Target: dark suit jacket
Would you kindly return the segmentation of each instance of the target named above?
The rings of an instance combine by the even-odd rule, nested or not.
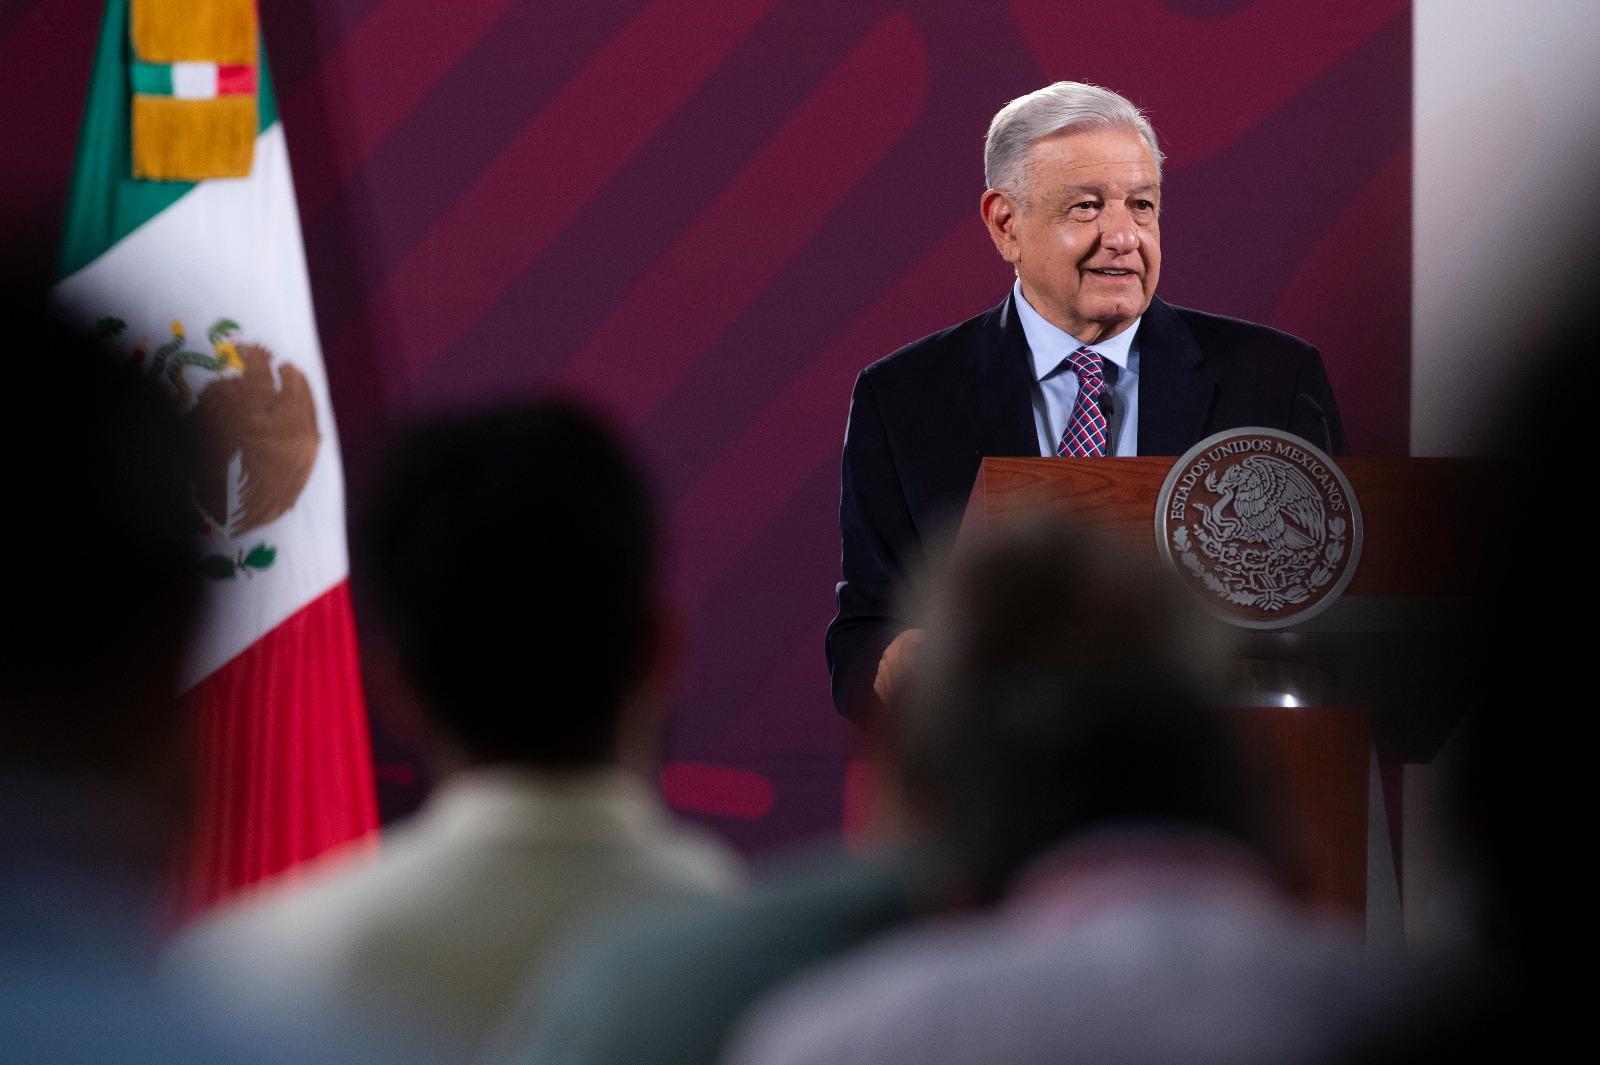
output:
[[[881,652],[902,627],[891,616],[891,596],[908,571],[921,562],[928,536],[951,529],[966,504],[982,457],[1040,455],[1031,399],[1034,378],[1027,341],[1009,296],[992,310],[902,348],[863,370],[855,383],[843,457],[841,516],[844,579],[837,587],[838,613],[827,632],[826,647],[836,707],[853,718],[867,705]],[[1138,454],[1179,456],[1206,436],[1233,427],[1262,426],[1289,431],[1334,454],[1347,454],[1347,443],[1332,391],[1317,349],[1292,336],[1257,324],[1171,306],[1154,298],[1139,326]]]

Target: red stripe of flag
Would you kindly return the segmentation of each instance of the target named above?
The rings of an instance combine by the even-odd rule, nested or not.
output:
[[[248,65],[218,65],[217,90],[218,95],[253,94],[257,91],[257,70],[254,64]]]
[[[198,684],[187,696],[194,714],[200,778],[186,906],[189,913],[202,909],[256,882],[355,841],[371,846],[378,823],[372,762],[356,636],[348,582],[340,581]]]

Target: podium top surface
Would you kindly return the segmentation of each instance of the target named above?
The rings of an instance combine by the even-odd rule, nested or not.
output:
[[[1364,542],[1359,563],[1344,596],[1456,597],[1470,594],[1482,576],[1484,534],[1482,501],[1498,479],[1497,466],[1488,460],[1439,458],[1346,458],[1336,460],[1353,488],[1363,516]],[[963,535],[992,522],[1040,510],[1064,512],[1108,538],[1155,557],[1155,506],[1163,481],[1178,457],[1140,457],[1120,458],[986,458],[982,462],[962,525]]]

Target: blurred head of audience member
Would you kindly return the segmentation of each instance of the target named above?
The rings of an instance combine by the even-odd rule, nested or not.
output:
[[[440,420],[415,429],[399,444],[366,522],[366,583],[378,606],[393,656],[380,655],[379,678],[391,703],[420,721],[441,766],[515,764],[560,771],[595,767],[642,754],[647,764],[671,637],[656,595],[658,536],[652,498],[638,471],[598,423],[573,407],[554,405]]]
[[[336,861],[269,886],[193,930],[174,952],[173,967],[186,978],[267,1016],[294,1016],[323,1030],[400,1030],[446,1057],[475,1057],[526,984],[580,925],[621,905],[662,894],[723,892],[741,877],[734,855],[706,833],[671,819],[639,770],[652,771],[657,718],[672,646],[657,591],[658,525],[649,490],[632,461],[596,419],[566,404],[550,404],[448,416],[412,428],[396,444],[365,523],[364,569],[356,571],[376,603],[386,644],[367,656],[381,701],[411,720],[443,779],[419,814],[388,830],[377,859]]]
[[[1120,551],[1065,523],[1045,519],[1024,523],[968,553],[937,580],[922,611],[929,634],[895,742],[903,789],[917,819],[938,826],[982,901],[996,900],[1029,862],[1062,840],[1109,825],[1163,823],[1205,829],[1265,855],[1272,852],[1266,825],[1225,728],[1207,701],[1209,682],[1225,658],[1229,642],[1222,628],[1201,617],[1158,570],[1132,564]]]
[[[1266,813],[1207,689],[1208,672],[1226,656],[1226,639],[1164,575],[1057,519],[1039,518],[993,532],[960,547],[919,610],[928,631],[893,739],[910,813],[942,835],[977,899],[1001,906],[884,937],[852,957],[793,985],[754,1010],[730,1060],[755,1063],[1094,1060],[1139,1061],[1303,1061],[1323,1052],[1376,1004],[1360,938],[1344,925],[1309,916],[1280,889]]]
[[[1130,577],[1113,559],[1106,570],[1070,530],[1055,525],[1028,529],[1043,542],[1007,541],[1006,552],[985,554],[983,568],[961,570],[933,606],[935,630],[916,663],[938,672],[924,675],[907,717],[886,715],[871,738],[881,762],[872,776],[878,819],[854,853],[816,851],[774,864],[745,897],[651,906],[592,929],[530,993],[501,1038],[498,1060],[505,1064],[561,1061],[603,1065],[712,1063],[745,1009],[770,989],[914,919],[978,897],[991,901],[1028,858],[1074,831],[1111,819],[1147,819],[1165,814],[1248,832],[1248,808],[1227,778],[1222,796],[1203,794],[1192,778],[1151,783],[1130,752],[1115,747],[1123,735],[1088,717],[1064,719],[1041,699],[1078,697],[1049,687],[1075,677],[1102,691],[1093,662],[1134,673],[1128,683],[1175,691],[1184,702],[1168,715],[1179,719],[1194,701],[1180,676],[1221,648],[1216,632],[1160,616],[1161,589]],[[1127,724],[1157,751],[1180,745],[1201,759],[1227,760],[1228,752],[1213,733],[1177,720],[1173,730],[1145,739],[1165,719],[1147,715]],[[1010,647],[1035,668],[1005,674],[1021,701],[989,698],[975,672],[1011,666]],[[1063,751],[1031,733],[1063,728],[1083,735]],[[1144,705],[1130,695],[1108,710],[1137,715]],[[1083,785],[1068,796],[1058,787],[1064,771]],[[1097,693],[1070,705],[1098,714]],[[1050,559],[1046,569],[1030,568],[1039,553]],[[952,857],[970,874],[951,877]]]
[[[1590,916],[1592,879],[1575,873],[1589,829],[1585,743],[1573,744],[1574,709],[1586,704],[1593,639],[1585,615],[1595,595],[1590,527],[1582,520],[1593,484],[1587,427],[1593,401],[1596,351],[1600,349],[1600,252],[1595,252],[1571,287],[1562,312],[1528,354],[1528,369],[1506,398],[1488,450],[1505,465],[1499,489],[1485,497],[1493,536],[1484,556],[1495,563],[1485,579],[1473,655],[1483,699],[1461,726],[1461,745],[1442,785],[1449,842],[1473,887],[1463,920],[1471,948],[1428,959],[1425,986],[1401,1026],[1385,1032],[1359,1060],[1371,1063],[1484,1062],[1555,1056],[1579,1041],[1582,1012],[1572,999],[1583,985],[1572,973],[1585,956],[1574,937]]]
[[[132,366],[54,322],[34,293],[0,285],[6,384],[0,388],[0,481],[6,493],[5,520],[0,522],[5,637],[0,640],[0,1048],[7,1061],[218,1063],[291,1060],[289,1039],[251,1048],[213,1026],[156,979],[157,935],[168,898],[161,885],[184,840],[192,770],[176,688],[198,592],[196,514],[191,495],[193,456],[175,403]]]
[[[1455,801],[1464,843],[1482,876],[1484,938],[1505,984],[1533,1014],[1543,996],[1565,981],[1567,956],[1560,945],[1588,905],[1586,884],[1569,873],[1571,850],[1587,826],[1576,816],[1585,804],[1582,770],[1561,764],[1566,711],[1590,686],[1591,629],[1578,618],[1593,603],[1596,586],[1590,525],[1568,519],[1587,512],[1592,463],[1585,432],[1594,391],[1596,351],[1600,351],[1600,245],[1598,240],[1585,272],[1507,406],[1492,447],[1505,466],[1507,488],[1494,515],[1497,535],[1489,556],[1497,561],[1478,635],[1485,699],[1468,723]]]
[[[0,523],[0,559],[4,560],[5,637],[0,643],[0,830],[5,842],[0,858],[13,872],[34,859],[62,874],[77,867],[93,878],[112,871],[149,887],[182,829],[192,774],[184,756],[185,729],[175,687],[197,598],[196,515],[191,502],[191,451],[175,405],[133,367],[52,320],[35,294],[9,286],[2,289],[6,383],[0,394],[0,479],[6,488],[6,519]]]

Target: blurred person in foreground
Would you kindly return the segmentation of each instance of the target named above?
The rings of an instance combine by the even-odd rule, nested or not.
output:
[[[727,1034],[748,1005],[765,991],[813,965],[845,952],[876,935],[940,904],[942,887],[935,862],[913,839],[884,838],[873,853],[855,855],[827,846],[774,862],[745,896],[647,904],[594,926],[533,983],[488,1056],[495,1065],[558,1063],[601,1065],[684,1065],[717,1062]]]
[[[1572,974],[1587,956],[1578,934],[1592,915],[1592,877],[1573,874],[1590,829],[1589,757],[1586,745],[1573,744],[1550,725],[1567,718],[1592,683],[1593,630],[1568,612],[1595,600],[1590,526],[1546,518],[1581,511],[1593,484],[1591,446],[1584,437],[1592,403],[1595,353],[1600,347],[1600,240],[1590,239],[1591,254],[1542,344],[1525,354],[1530,367],[1505,403],[1486,449],[1504,464],[1505,479],[1485,500],[1491,539],[1484,558],[1494,560],[1475,627],[1482,701],[1463,724],[1458,760],[1440,789],[1457,886],[1450,913],[1464,926],[1464,940],[1424,960],[1425,993],[1414,996],[1410,1016],[1352,1060],[1374,1065],[1552,1060],[1582,1045],[1583,979]]]
[[[718,1059],[742,1014],[765,992],[912,919],[989,902],[1000,893],[996,883],[1070,828],[1060,817],[1040,819],[1034,804],[1048,802],[1053,782],[1026,775],[1027,765],[996,758],[971,764],[975,785],[959,795],[937,795],[930,782],[922,723],[888,717],[880,720],[876,839],[867,855],[822,857],[776,869],[743,899],[640,911],[592,933],[530,994],[520,1018],[506,1032],[495,1060],[503,1065],[713,1062]],[[1016,643],[1017,653],[1093,675],[1108,667],[1181,671],[1215,661],[1223,649],[1215,629],[1196,627],[1161,594],[1140,595],[1150,575],[1127,570],[1084,535],[1051,523],[979,549],[963,566],[984,565],[982,580],[1002,579],[1005,589],[986,625],[1013,618],[991,636]],[[973,713],[960,742],[973,752],[1010,750],[1017,726],[1001,714]],[[1201,842],[1237,861],[1251,878],[1271,878],[1263,860],[1203,833]],[[1003,806],[987,790],[1016,784],[1015,808]],[[1249,811],[1215,817],[1231,826]],[[1014,831],[1042,833],[1038,838],[1014,839]],[[1189,835],[1180,835],[1176,845],[1193,848]],[[1193,757],[1217,751],[1201,743]],[[1209,809],[1197,798],[1198,820]],[[1099,748],[1078,753],[1097,758]],[[1147,834],[1132,837],[1143,847]]]
[[[475,1056],[526,980],[542,969],[565,938],[587,920],[655,893],[728,891],[742,878],[736,858],[710,836],[671,820],[642,774],[652,772],[659,713],[672,657],[670,629],[657,595],[658,526],[651,498],[638,470],[599,424],[568,406],[555,404],[447,418],[416,428],[399,444],[365,527],[368,578],[392,648],[368,656],[388,709],[410,716],[442,782],[420,813],[388,834],[376,861],[327,868],[271,886],[200,926],[174,950],[174,968],[255,1012],[414,1033],[444,1058]]]
[[[6,383],[0,390],[0,475],[7,501],[0,532],[6,636],[0,643],[0,1061],[207,1064],[288,1059],[285,1040],[256,1050],[209,1022],[157,979],[158,936],[167,901],[162,884],[183,850],[193,780],[177,683],[198,596],[196,517],[190,494],[193,455],[174,401],[127,364],[50,321],[33,294],[0,285]]]
[[[727,1059],[742,1065],[1073,1061],[1128,1062],[1300,1062],[1321,1059],[1386,999],[1383,984],[1367,966],[1360,929],[1307,914],[1281,887],[1263,805],[1239,763],[1231,736],[1209,702],[1197,668],[1222,656],[1221,633],[1198,620],[1164,574],[1120,560],[1108,547],[1051,520],[1039,518],[960,550],[922,611],[928,631],[898,732],[905,793],[946,841],[978,902],[998,902],[998,908],[899,932],[777,994],[754,1010]]]

